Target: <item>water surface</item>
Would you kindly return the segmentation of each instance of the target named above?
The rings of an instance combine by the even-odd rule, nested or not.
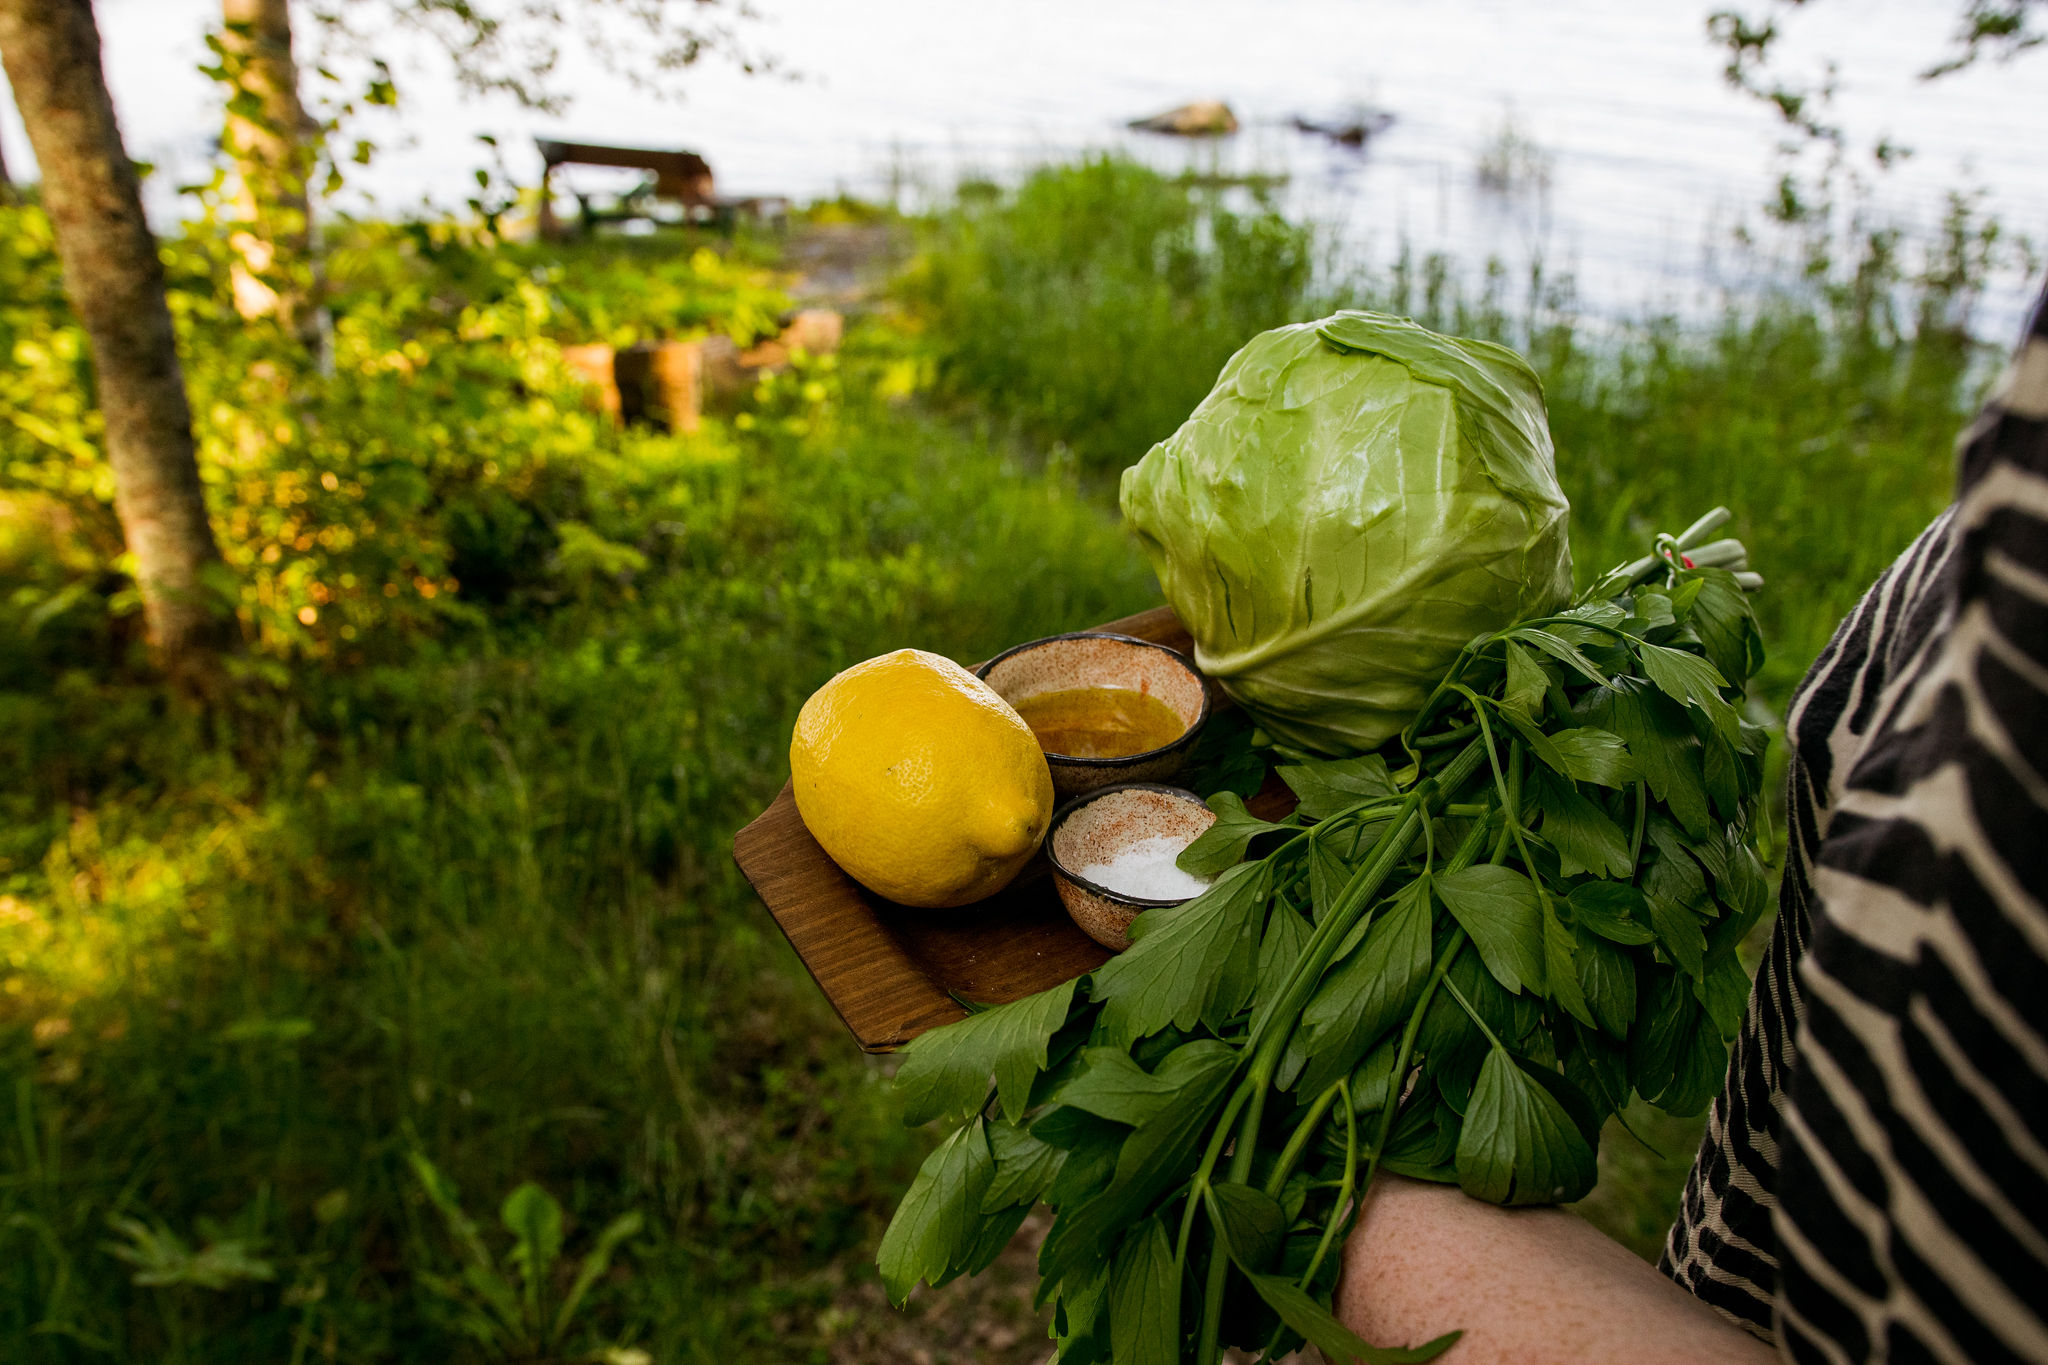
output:
[[[442,68],[419,55],[398,63],[408,99],[401,116],[364,125],[386,149],[347,200],[391,212],[463,201],[483,131],[499,136],[514,175],[537,178],[534,133],[703,151],[730,192],[881,195],[974,172],[1009,178],[1031,163],[1089,148],[1123,148],[1167,168],[1283,171],[1289,211],[1330,223],[1357,253],[1383,262],[1402,241],[1476,262],[1492,255],[1573,272],[1583,301],[1601,311],[1711,307],[1717,286],[1748,269],[1726,244],[1770,188],[1777,129],[1764,109],[1727,88],[1703,27],[1709,5],[1665,0],[1048,0],[1003,4],[932,0],[752,0],[762,19],[744,28],[749,43],[776,56],[791,78],[749,77],[715,59],[685,75],[685,100],[661,101],[577,59],[563,69],[575,103],[559,118],[521,110],[502,99],[462,101]],[[2010,229],[2048,245],[2048,54],[1926,85],[1913,76],[1943,49],[1957,6],[1944,0],[1818,0],[1791,23],[1789,60],[1839,62],[1838,116],[1861,146],[1888,134],[1917,153],[1872,190],[1880,211],[1925,232],[1938,222],[1947,189],[1973,188]],[[204,167],[219,116],[210,85],[196,71],[212,0],[99,0],[112,83],[132,148],[160,165],[152,210],[175,213],[171,185]],[[1477,160],[1505,119],[1550,155],[1549,188],[1501,197],[1478,186]],[[1126,132],[1125,120],[1198,97],[1229,100],[1246,125],[1237,138],[1197,145]],[[1288,121],[1358,103],[1386,108],[1397,121],[1360,153],[1294,132]],[[2009,270],[1979,325],[1991,335],[2015,331],[2031,285]],[[0,141],[15,166],[29,160],[12,107],[0,109]],[[579,172],[584,188],[603,188],[604,172]]]

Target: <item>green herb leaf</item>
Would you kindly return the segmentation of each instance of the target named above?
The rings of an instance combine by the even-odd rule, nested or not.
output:
[[[1720,1088],[1726,1069],[1726,1050],[1702,1007],[1696,1001],[1686,976],[1660,968],[1649,992],[1650,1005],[1646,1019],[1640,1020],[1631,1040],[1630,1071],[1635,1086],[1644,1097],[1674,1115],[1698,1113]]]
[[[1355,1112],[1361,1115],[1378,1111],[1390,1100],[1394,1068],[1399,1052],[1399,1032],[1389,1030],[1358,1064],[1348,1080]]]
[[[1175,1261],[1170,1236],[1158,1217],[1147,1218],[1125,1241],[1111,1270],[1109,1295],[1112,1359],[1121,1365],[1180,1365],[1182,1268]]]
[[[1646,676],[1670,698],[1701,710],[1729,742],[1739,738],[1738,717],[1733,707],[1721,696],[1720,688],[1726,684],[1719,671],[1705,659],[1680,650],[1644,643],[1639,647],[1639,656]]]
[[[1039,1269],[1046,1284],[1058,1284],[1076,1270],[1098,1262],[1106,1246],[1113,1244],[1162,1192],[1187,1178],[1189,1164],[1235,1070],[1236,1049],[1223,1048],[1223,1053],[1207,1053],[1170,1100],[1122,1145],[1110,1185],[1101,1193],[1070,1211],[1062,1210],[1040,1251]]]
[[[1244,1268],[1240,1260],[1239,1264],[1256,1292],[1290,1328],[1315,1345],[1331,1360],[1356,1360],[1366,1365],[1416,1365],[1437,1358],[1460,1338],[1461,1332],[1448,1333],[1420,1346],[1411,1348],[1379,1348],[1371,1345],[1342,1325],[1327,1309],[1285,1277],[1257,1273]]]
[[[1531,719],[1517,711],[1502,709],[1499,713],[1506,718],[1517,732],[1527,748],[1545,764],[1555,771],[1562,773],[1566,771],[1566,760],[1547,734]]]
[[[982,1198],[983,1212],[990,1212],[1018,1204],[1029,1206],[1037,1202],[1051,1185],[1068,1155],[1066,1151],[1038,1138],[1030,1131],[1002,1121],[988,1123],[987,1136],[994,1163],[994,1175]]]
[[[1252,743],[1253,725],[1241,710],[1212,715],[1188,755],[1186,772],[1180,780],[1191,790],[1205,798],[1225,790],[1247,799],[1255,795],[1264,783],[1266,762]]]
[[[1300,1083],[1308,1093],[1317,1093],[1348,1070],[1384,1031],[1411,1012],[1432,967],[1430,880],[1426,875],[1409,883],[1375,919],[1358,949],[1327,972],[1304,1009],[1296,1039],[1313,1063]]]
[[[1231,1245],[1233,1258],[1248,1267],[1266,1267],[1278,1251],[1286,1232],[1288,1221],[1280,1202],[1262,1191],[1240,1183],[1221,1182],[1212,1186],[1209,1193],[1213,1208]]]
[[[1628,1070],[1628,1056],[1625,1043],[1575,1026],[1569,1029],[1570,1037],[1564,1040],[1563,1053],[1564,1074],[1595,1108],[1596,1114],[1613,1115],[1627,1104],[1631,1088]]]
[[[1573,779],[1616,788],[1624,787],[1639,777],[1639,770],[1629,755],[1621,736],[1591,726],[1560,730],[1549,738],[1563,758],[1563,771]]]
[[[979,1230],[982,1199],[993,1177],[994,1165],[983,1122],[978,1119],[952,1133],[924,1162],[883,1235],[877,1260],[890,1300],[901,1307],[918,1281],[936,1282],[971,1252]]]
[[[1688,620],[1709,658],[1725,679],[1744,680],[1754,676],[1763,663],[1763,648],[1746,595],[1726,569],[1696,570],[1698,576],[1689,582],[1699,585]]]
[[[1054,1112],[1068,1116],[1070,1121],[1057,1137],[1038,1132],[1045,1124],[1034,1125],[1033,1132],[1067,1153],[1044,1197],[1047,1203],[1063,1208],[1090,1199],[1107,1188],[1114,1177],[1117,1160],[1130,1131],[1129,1127],[1064,1107]]]
[[[1106,1256],[1083,1275],[1077,1275],[1072,1282],[1061,1286],[1055,1298],[1053,1331],[1059,1361],[1087,1365],[1108,1360],[1111,1348],[1108,1326],[1109,1282],[1110,1262]],[[1046,1285],[1042,1283],[1036,1300],[1043,1302],[1046,1297]]]
[[[1433,879],[1437,896],[1471,938],[1488,970],[1509,992],[1518,993],[1526,988],[1540,992],[1545,984],[1543,925],[1535,887],[1525,875],[1498,865],[1480,864]]]
[[[1526,648],[1510,640],[1504,643],[1506,680],[1506,688],[1503,700],[1508,707],[1534,717],[1550,685],[1550,679],[1546,670]]]
[[[1553,632],[1537,628],[1524,627],[1511,632],[1508,639],[1532,645],[1564,663],[1589,681],[1605,686],[1608,681],[1606,675],[1577,648]]]
[[[1061,1104],[1135,1127],[1152,1119],[1186,1084],[1204,1077],[1218,1067],[1234,1066],[1237,1050],[1218,1040],[1204,1039],[1183,1045],[1168,1055],[1153,1073],[1147,1073],[1126,1050],[1116,1047],[1092,1047],[1084,1050],[1084,1068],[1054,1097]]]
[[[1708,910],[1711,905],[1706,879],[1696,855],[1702,856],[1726,871],[1725,850],[1718,840],[1689,841],[1665,820],[1655,817],[1648,822],[1647,835],[1659,856],[1645,867],[1642,884],[1647,895],[1664,897],[1686,907]]]
[[[1575,923],[1611,941],[1637,947],[1656,941],[1656,935],[1648,925],[1648,907],[1640,891],[1627,883],[1594,881],[1582,884],[1569,891],[1568,902]]]
[[[1104,1043],[1123,1047],[1170,1024],[1185,1031],[1215,1013],[1232,1014],[1245,1003],[1234,982],[1222,979],[1233,953],[1255,967],[1260,918],[1269,896],[1268,869],[1262,862],[1230,867],[1205,893],[1179,906],[1145,911],[1131,925],[1132,947],[1100,968],[1093,976],[1092,998],[1103,1005],[1099,1029]],[[1250,972],[1242,977],[1243,991],[1250,990]]]
[[[1589,622],[1593,625],[1619,629],[1629,614],[1617,602],[1609,598],[1602,598],[1572,607],[1556,614],[1569,620]]]
[[[1598,806],[1577,791],[1569,780],[1534,770],[1527,777],[1532,798],[1524,804],[1541,813],[1540,835],[1560,854],[1560,873],[1568,878],[1586,870],[1603,877],[1625,878],[1631,870],[1628,840],[1618,825]]]
[[[1745,844],[1731,850],[1722,889],[1723,893],[1742,921],[1741,933],[1746,934],[1769,906],[1770,886],[1765,873],[1753,850]]]
[[[980,1219],[973,1239],[968,1249],[939,1280],[931,1282],[935,1288],[963,1275],[975,1275],[988,1268],[1008,1246],[1031,1211],[1029,1205],[1015,1205],[984,1213]]]
[[[1661,895],[1652,894],[1647,897],[1651,923],[1660,942],[1676,963],[1690,976],[1697,978],[1703,975],[1706,943],[1698,915],[1683,905]]]
[[[1536,994],[1511,994],[1494,977],[1476,952],[1464,951],[1455,956],[1446,975],[1446,982],[1457,987],[1465,1002],[1462,1006],[1448,990],[1437,991],[1418,1031],[1416,1046],[1433,1076],[1464,1075],[1470,1079],[1452,1087],[1467,1092],[1484,1056],[1492,1045],[1463,1005],[1469,1005],[1489,1030],[1511,1049],[1523,1045],[1526,1036],[1542,1017],[1542,997]]]
[[[1588,720],[1621,736],[1654,795],[1668,806],[1690,835],[1704,835],[1708,827],[1708,806],[1700,765],[1699,743],[1679,704],[1637,679],[1617,679],[1614,688],[1599,694],[1587,711]]]
[[[1636,977],[1633,958],[1582,925],[1576,932],[1578,971],[1584,997],[1599,1028],[1617,1037],[1625,1037],[1634,1018],[1637,1004]]]
[[[1564,926],[1551,903],[1544,897],[1542,912],[1547,994],[1568,1012],[1573,1018],[1590,1027],[1596,1025],[1592,1011],[1582,991],[1576,957],[1576,940],[1572,931]]]
[[[946,1115],[963,1115],[978,1110],[985,1100],[991,1074],[995,1079],[1004,1117],[1013,1123],[1025,1112],[1034,1075],[1047,1064],[1049,1039],[1066,1023],[1077,981],[1071,981],[1018,1001],[983,1010],[955,1023],[921,1035],[906,1048],[894,1085],[905,1107],[905,1123],[916,1125]]]
[[[1243,798],[1233,791],[1226,790],[1210,795],[1206,803],[1217,816],[1217,820],[1178,855],[1177,866],[1195,876],[1212,877],[1243,861],[1251,841],[1261,834],[1289,830],[1293,827],[1268,822],[1251,815],[1245,807]]]
[[[1494,1048],[1483,1062],[1457,1145],[1456,1160],[1460,1186],[1472,1196],[1497,1204],[1555,1203],[1576,1200],[1590,1190],[1597,1175],[1596,1154],[1560,1101],[1502,1049]]]
[[[1447,1184],[1458,1182],[1454,1159],[1455,1147],[1462,1120],[1449,1106],[1425,1093],[1403,1108],[1381,1163],[1383,1169],[1409,1178]]]
[[[1634,633],[1640,636],[1677,624],[1673,598],[1653,587],[1645,586],[1637,590],[1634,596],[1631,625],[1635,627]]]
[[[1272,909],[1260,947],[1256,973],[1259,1004],[1254,1016],[1253,1031],[1258,1032],[1266,1015],[1280,1003],[1284,988],[1312,932],[1309,922],[1282,898]]]
[[[1300,799],[1299,813],[1311,819],[1323,819],[1340,811],[1371,800],[1399,798],[1399,790],[1391,778],[1384,759],[1374,753],[1362,757],[1280,766],[1276,772]]]
[[[1752,983],[1738,958],[1731,954],[1710,968],[1694,986],[1695,997],[1706,1010],[1716,1029],[1723,1038],[1733,1037],[1739,1029],[1748,1005]]]
[[[1354,869],[1340,858],[1324,838],[1312,836],[1309,842],[1308,860],[1311,904],[1317,923],[1330,911]]]

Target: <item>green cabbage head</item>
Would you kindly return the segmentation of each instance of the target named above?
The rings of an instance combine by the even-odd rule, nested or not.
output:
[[[1197,664],[1279,741],[1315,754],[1344,755],[1373,749],[1403,729],[1468,640],[1566,602],[1571,590],[1567,502],[1557,482],[1539,380],[1522,358],[1496,343],[1437,335],[1406,319],[1347,310],[1331,317],[1261,333],[1238,352],[1186,423],[1121,476],[1121,504],[1175,610],[1194,636]]]

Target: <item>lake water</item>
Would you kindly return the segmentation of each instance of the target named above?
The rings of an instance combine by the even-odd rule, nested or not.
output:
[[[1164,167],[1285,173],[1288,211],[1327,223],[1358,256],[1384,262],[1402,241],[1475,263],[1493,254],[1517,267],[1532,256],[1575,276],[1582,300],[1601,312],[1707,308],[1742,264],[1725,244],[1768,191],[1778,130],[1764,109],[1727,88],[1704,28],[1708,4],[1647,0],[1037,0],[1004,4],[935,0],[758,0],[745,39],[778,59],[787,76],[749,77],[713,58],[686,76],[686,99],[663,102],[572,58],[562,76],[575,101],[559,118],[457,97],[448,74],[423,56],[398,63],[407,100],[401,114],[364,125],[387,149],[357,181],[350,202],[390,212],[464,199],[484,131],[499,137],[515,175],[537,177],[533,134],[701,150],[728,192],[877,195],[975,173],[1011,178],[1030,163],[1090,148],[1122,148]],[[1837,117],[1863,147],[1888,134],[1916,153],[1871,190],[1882,213],[1925,231],[1938,221],[1949,188],[1975,189],[2008,229],[2048,246],[2048,53],[1927,84],[1913,77],[1942,50],[1958,6],[1953,0],[1817,0],[1789,26],[1787,66],[1839,63]],[[219,116],[210,85],[196,73],[213,0],[99,0],[110,78],[133,151],[160,164],[152,211],[176,213],[170,186],[205,164]],[[1549,157],[1549,188],[1504,197],[1481,188],[1476,171],[1482,148],[1507,120]],[[1237,137],[1197,144],[1129,132],[1124,121],[1196,98],[1227,99],[1245,125]],[[1359,152],[1293,131],[1290,120],[1360,102],[1392,112],[1394,124]],[[1977,323],[1986,336],[2012,336],[2034,284],[2009,268]],[[12,166],[29,161],[14,110],[0,108],[0,141]]]

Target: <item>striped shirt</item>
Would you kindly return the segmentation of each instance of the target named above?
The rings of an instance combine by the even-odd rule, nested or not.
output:
[[[1660,1268],[1700,1298],[1799,1361],[2048,1361],[2048,294],[1997,394],[1962,440],[1957,499],[1871,587],[1799,688],[1790,711],[1789,843],[1778,920]]]

